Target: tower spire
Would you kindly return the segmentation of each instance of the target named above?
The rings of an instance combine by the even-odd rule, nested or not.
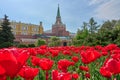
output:
[[[61,24],[62,23],[61,20],[60,12],[59,5],[58,3],[58,7],[56,19],[56,24]]]
[[[57,16],[57,17],[61,17],[60,14],[59,3],[58,5]]]

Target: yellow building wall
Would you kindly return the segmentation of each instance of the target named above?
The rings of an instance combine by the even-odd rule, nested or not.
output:
[[[42,34],[43,32],[43,27],[40,26],[39,29],[39,34]]]
[[[16,31],[16,35],[20,35],[22,31],[21,28],[21,23],[17,23],[19,24],[16,24],[16,28],[15,33]]]
[[[41,34],[43,33],[43,27],[39,25],[28,24],[19,22],[12,22],[11,25],[13,29],[12,30],[15,35],[25,35],[23,34],[28,35]],[[15,27],[14,28],[14,26],[15,26]],[[24,28],[25,28],[25,29],[24,30]]]

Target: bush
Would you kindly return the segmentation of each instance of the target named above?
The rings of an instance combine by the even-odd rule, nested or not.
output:
[[[12,46],[14,45],[10,42],[5,42],[1,44],[0,43],[0,48],[7,48]]]
[[[55,46],[60,46],[61,42],[60,43],[60,38],[59,38],[55,36],[54,36],[50,38],[50,42],[49,42],[48,46],[52,46],[50,47]]]
[[[38,39],[36,45],[39,46],[47,44],[46,43],[46,41],[42,39]]]
[[[28,46],[24,44],[20,44],[19,43],[18,48],[27,48]]]
[[[35,47],[35,44],[28,44],[28,47]]]

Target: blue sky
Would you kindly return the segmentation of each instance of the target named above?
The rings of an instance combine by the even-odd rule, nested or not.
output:
[[[8,15],[10,20],[16,21],[18,22],[20,21],[26,23],[36,24],[38,25],[41,20],[43,23],[44,31],[47,30],[51,29],[52,25],[53,24],[55,23],[57,12],[58,4],[60,5],[60,9],[62,21],[65,25],[66,23],[66,29],[71,32],[76,32],[78,28],[80,28],[81,27],[83,22],[88,22],[91,17],[95,17],[93,18],[100,24],[107,20],[118,19],[120,19],[120,0],[0,0],[0,18],[3,18],[4,14],[6,14]]]

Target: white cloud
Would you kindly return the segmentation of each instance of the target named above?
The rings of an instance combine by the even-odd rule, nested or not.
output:
[[[93,5],[102,3],[108,0],[90,0],[89,5]]]
[[[95,13],[95,17],[106,20],[107,19],[111,20],[114,19],[120,19],[120,0],[110,0],[107,2],[103,3],[96,8]]]

